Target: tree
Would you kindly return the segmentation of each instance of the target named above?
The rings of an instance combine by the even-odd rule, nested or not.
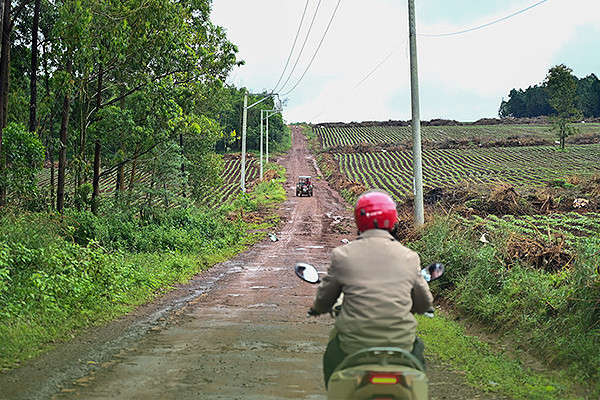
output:
[[[548,96],[544,88],[537,85],[528,87],[526,90],[518,89],[512,89],[509,95],[509,101],[502,101],[499,111],[500,118],[512,117],[517,118],[532,118],[544,115],[549,115],[552,110],[548,102]]]
[[[501,118],[510,117],[519,118],[527,116],[527,106],[524,91],[520,89],[518,90],[512,89],[509,94],[509,101],[503,101],[500,108],[499,114]]]
[[[21,124],[11,123],[4,128],[4,146],[6,153],[6,157],[7,165],[0,177],[0,179],[7,190],[7,197],[14,199],[14,203],[21,204],[34,205],[39,208],[41,204],[36,204],[37,196],[37,186],[36,175],[41,169],[43,165],[45,150],[40,140],[34,132],[30,132]]]
[[[584,117],[595,117],[600,116],[600,81],[594,73],[588,76],[579,80],[577,90],[576,107],[582,112]]]
[[[11,0],[4,0],[2,3],[2,21],[0,29],[1,33],[0,68],[0,175],[3,174],[6,167],[6,152],[3,148],[3,133],[6,108],[4,92],[4,87],[8,88],[9,65],[10,47],[10,30],[11,20],[10,16]],[[6,194],[6,187],[4,183],[0,181],[0,207],[4,206]]]
[[[582,113],[574,107],[577,88],[577,78],[572,74],[572,70],[563,64],[551,67],[544,82],[544,86],[548,94],[548,100],[550,105],[557,113],[550,116],[555,128],[558,132],[561,150],[565,148],[565,139],[576,131],[576,128],[570,124],[582,118]]]

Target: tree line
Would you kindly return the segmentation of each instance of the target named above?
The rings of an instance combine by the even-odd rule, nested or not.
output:
[[[542,116],[549,116],[557,112],[551,105],[547,82],[541,82],[543,83],[530,86],[526,90],[513,88],[508,95],[508,100],[502,100],[499,110],[499,117],[502,118],[512,117],[517,118],[532,118]],[[600,117],[600,79],[593,73],[583,78],[578,78],[572,74],[571,70],[566,67],[569,71],[570,79],[572,79],[576,87],[573,99],[574,107],[578,110],[584,118],[596,117]]]
[[[210,0],[1,0],[2,36],[0,62],[0,207],[13,206],[40,209],[53,208],[61,212],[69,205],[97,212],[100,193],[100,180],[110,175],[115,178],[115,198],[126,199],[126,193],[145,199],[149,205],[158,195],[165,203],[184,198],[190,201],[202,197],[206,189],[217,184],[222,157],[216,152],[239,150],[244,89],[225,84],[231,69],[244,63],[237,58],[238,48],[227,39],[225,30],[210,21]],[[260,109],[273,109],[275,103],[271,99],[248,111],[248,149],[258,148]],[[271,140],[281,141],[285,123],[279,114],[270,119]],[[36,180],[44,164],[49,171],[51,184],[48,190],[40,190]],[[143,170],[149,180],[140,186],[135,177]]]

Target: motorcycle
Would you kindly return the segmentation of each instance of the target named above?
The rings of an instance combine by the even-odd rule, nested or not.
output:
[[[327,399],[409,400],[428,400],[428,382],[424,367],[420,361],[407,350],[395,347],[372,347],[355,352],[347,356],[330,377],[327,390]],[[307,282],[313,284],[320,283],[319,272],[313,265],[301,262],[296,264],[295,272],[298,277]],[[434,263],[422,269],[421,273],[427,282],[437,279],[444,273],[444,265],[440,263]],[[342,306],[343,297],[337,301],[330,313],[334,317],[338,315]]]

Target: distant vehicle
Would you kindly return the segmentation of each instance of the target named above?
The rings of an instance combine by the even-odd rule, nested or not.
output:
[[[311,179],[311,176],[299,176],[298,181],[296,185],[296,196],[302,196],[304,195],[309,196],[313,196],[313,187]]]

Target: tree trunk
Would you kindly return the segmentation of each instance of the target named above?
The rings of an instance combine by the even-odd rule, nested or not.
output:
[[[133,189],[133,188],[135,181],[135,177],[137,166],[138,159],[137,155],[140,149],[140,143],[138,142],[136,146],[136,150],[135,153],[136,155],[132,162],[132,167],[130,175],[130,179],[128,189],[130,193]]]
[[[30,92],[30,107],[29,130],[31,132],[36,132],[37,106],[37,81],[38,59],[38,38],[39,22],[40,6],[41,0],[35,0],[34,13],[32,32],[32,42],[31,49],[32,53],[31,58]]]
[[[54,147],[53,135],[54,123],[54,115],[52,110],[48,118],[49,123],[48,128],[47,138],[46,142],[48,143],[47,150],[48,148],[48,155],[50,162],[50,203],[52,204],[55,194],[55,182]],[[50,87],[50,82],[48,68],[48,61],[46,56],[43,60],[44,73],[45,81],[46,94],[49,98],[51,94]],[[43,53],[47,54],[47,50]]]
[[[101,144],[98,138],[95,143],[94,159],[93,178],[93,187],[92,198],[91,211],[96,216],[97,212],[99,189],[99,178],[101,162],[100,160],[101,152]],[[100,63],[99,70],[98,82],[96,94],[96,114],[99,110],[101,105],[101,97],[103,81],[103,65],[104,64]]]
[[[49,145],[50,172],[50,199],[54,199],[55,178],[55,168],[54,161],[55,163],[54,156],[54,152],[53,145],[51,142]]]
[[[180,145],[180,149],[182,157],[181,169],[182,177],[185,175],[185,164],[183,159],[184,151],[184,145],[183,134],[180,133],[179,137]],[[182,195],[185,199],[186,195],[186,186],[184,185],[181,189]]]
[[[70,96],[67,90],[63,102],[60,135],[59,167],[58,173],[57,196],[56,208],[59,213],[63,212],[64,206],[65,180],[66,162],[66,152],[68,136],[69,110],[70,108]],[[72,70],[72,61],[70,58],[67,62],[67,74],[71,76]]]
[[[124,179],[125,173],[124,168],[124,164],[122,164],[118,166],[116,173],[117,173],[116,180],[116,192],[115,194],[118,199],[120,196],[121,191],[124,190]]]
[[[10,39],[11,28],[10,26],[11,22],[9,20],[9,25],[3,33],[3,38],[2,40],[4,49],[4,39],[7,43],[6,60],[6,68],[4,71],[4,77],[1,88],[2,90],[2,127],[5,128],[7,124],[8,110],[9,87],[10,75],[11,50],[10,47],[11,46]]]
[[[98,204],[99,188],[100,161],[101,153],[101,148],[100,141],[96,139],[95,146],[94,156],[93,179],[93,188],[91,204],[91,210],[94,215],[97,215]]]
[[[118,199],[122,190],[125,190],[124,186],[125,176],[124,168],[124,164],[120,164],[117,170],[116,183],[116,188],[115,195]],[[124,144],[125,136],[124,138],[125,133],[121,130],[120,139],[120,148],[123,154],[125,154],[125,148]],[[123,95],[120,100],[121,108],[123,111],[125,108],[125,98]],[[121,93],[123,94],[125,90],[123,86],[121,86]]]
[[[0,176],[4,176],[6,159],[3,152],[2,147],[3,133],[6,105],[5,103],[6,99],[3,92],[8,75],[10,40],[10,18],[11,0],[4,0],[2,3],[2,23],[1,28],[2,34],[0,56]],[[0,184],[0,207],[4,207],[6,196],[6,187],[4,184]]]

